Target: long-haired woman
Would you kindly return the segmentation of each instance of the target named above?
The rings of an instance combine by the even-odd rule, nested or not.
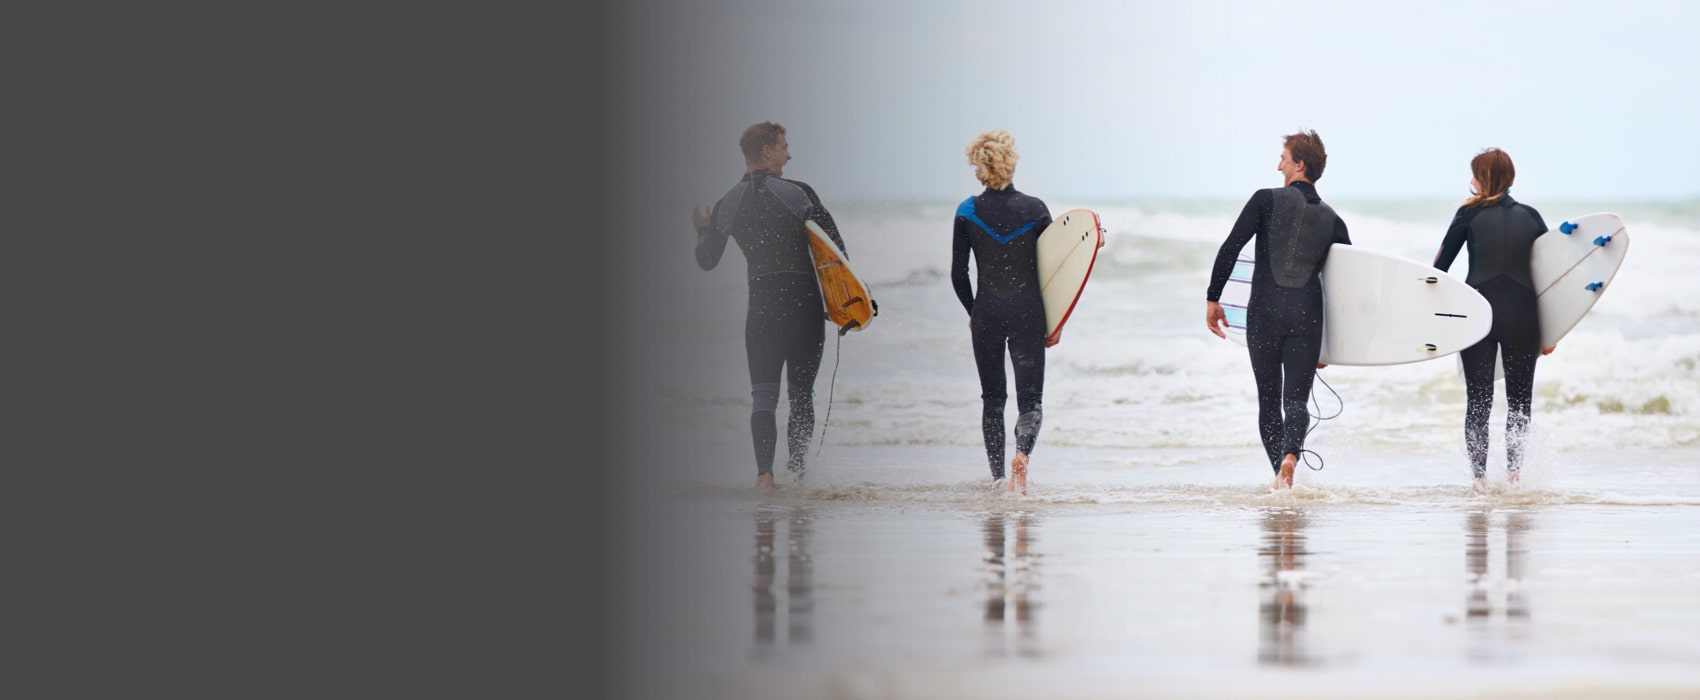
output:
[[[1465,442],[1478,490],[1483,487],[1489,446],[1488,422],[1492,406],[1496,356],[1502,361],[1507,405],[1506,437],[1509,479],[1515,483],[1519,476],[1532,409],[1533,380],[1537,358],[1554,350],[1540,347],[1541,334],[1530,264],[1532,245],[1548,229],[1536,209],[1516,201],[1508,193],[1516,173],[1511,157],[1499,148],[1487,148],[1470,161],[1472,196],[1460,206],[1443,240],[1433,266],[1446,271],[1464,246],[1469,249],[1469,270],[1466,281],[1489,301],[1493,310],[1492,330],[1479,342],[1461,352],[1467,395]]]

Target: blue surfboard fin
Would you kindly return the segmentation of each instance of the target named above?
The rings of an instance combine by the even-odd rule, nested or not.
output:
[[[1559,230],[1563,233],[1567,235],[1573,232],[1578,226],[1576,224],[1566,221],[1560,224]]]
[[[1612,240],[1612,236],[1601,236],[1596,238],[1593,242],[1594,245],[1599,246],[1604,246]]]
[[[1603,287],[1603,281],[1596,281],[1585,286],[1588,291],[1594,291],[1596,292]]]

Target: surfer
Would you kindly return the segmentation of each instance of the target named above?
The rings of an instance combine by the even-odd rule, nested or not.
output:
[[[1324,307],[1319,276],[1332,243],[1350,244],[1346,224],[1320,198],[1314,186],[1326,166],[1326,151],[1316,131],[1286,135],[1278,166],[1284,180],[1283,187],[1258,190],[1249,199],[1218,252],[1207,292],[1206,326],[1214,335],[1226,338],[1219,325],[1226,322],[1219,300],[1241,250],[1255,236],[1255,261],[1247,310],[1246,342],[1258,393],[1260,437],[1276,476],[1272,490],[1292,487],[1296,465],[1311,419],[1306,406],[1320,358]]]
[[[1011,181],[1018,158],[1011,135],[1000,129],[978,134],[966,148],[967,159],[986,190],[961,202],[954,218],[951,277],[956,294],[969,316],[973,350],[982,389],[982,431],[994,487],[1007,483],[1007,490],[1026,493],[1027,466],[1042,422],[1042,399],[1046,348],[1056,343],[1046,339],[1047,323],[1039,285],[1036,240],[1053,221],[1044,201],[1015,189]],[[1005,452],[1004,415],[1008,397],[1004,361],[1006,346],[1013,366],[1019,416],[1015,427],[1016,449],[1006,483],[1003,461]],[[971,284],[968,268],[970,251],[976,262],[977,293]]]
[[[814,385],[823,354],[825,327],[824,308],[803,222],[813,219],[842,251],[845,247],[835,222],[809,184],[780,177],[790,157],[785,127],[771,121],[748,126],[738,141],[747,165],[741,180],[705,214],[693,205],[692,218],[697,234],[696,258],[704,271],[716,268],[725,250],[728,237],[736,241],[747,260],[748,296],[745,336],[752,391],[751,429],[758,472],[757,488],[766,493],[775,488],[772,470],[777,443],[777,408],[782,370],[786,375],[789,404],[787,468],[802,479],[808,445],[814,429]]]
[[[1502,361],[1507,406],[1506,431],[1508,476],[1512,484],[1518,482],[1527,430],[1531,420],[1533,381],[1537,357],[1551,353],[1555,347],[1540,348],[1541,333],[1530,261],[1533,242],[1548,230],[1539,212],[1508,195],[1516,172],[1509,154],[1497,148],[1487,148],[1471,160],[1470,197],[1457,209],[1432,266],[1447,271],[1466,243],[1469,251],[1469,269],[1466,282],[1488,300],[1493,310],[1491,330],[1480,342],[1460,352],[1466,383],[1465,443],[1478,490],[1484,487],[1489,438],[1488,422],[1492,406],[1496,356]]]

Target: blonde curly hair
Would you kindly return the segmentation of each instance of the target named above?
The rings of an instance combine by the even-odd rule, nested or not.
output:
[[[1008,186],[1012,181],[1016,163],[1019,157],[1015,150],[1013,137],[1004,129],[994,129],[979,134],[971,141],[966,150],[967,162],[974,167],[977,179],[986,186],[994,190],[1000,190]]]

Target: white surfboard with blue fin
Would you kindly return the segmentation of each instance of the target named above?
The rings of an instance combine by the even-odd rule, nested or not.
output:
[[[1537,311],[1540,320],[1542,348],[1555,347],[1592,308],[1614,279],[1625,258],[1630,241],[1628,231],[1620,216],[1614,213],[1593,213],[1565,221],[1536,239],[1531,249],[1531,278],[1537,293]],[[1495,379],[1503,379],[1503,366],[1496,361]]]
[[[1621,218],[1616,213],[1595,213],[1566,221],[1548,233],[1537,238],[1531,250],[1531,277],[1536,289],[1543,348],[1554,346],[1580,322],[1610,285],[1625,258],[1630,241],[1628,232]]]

